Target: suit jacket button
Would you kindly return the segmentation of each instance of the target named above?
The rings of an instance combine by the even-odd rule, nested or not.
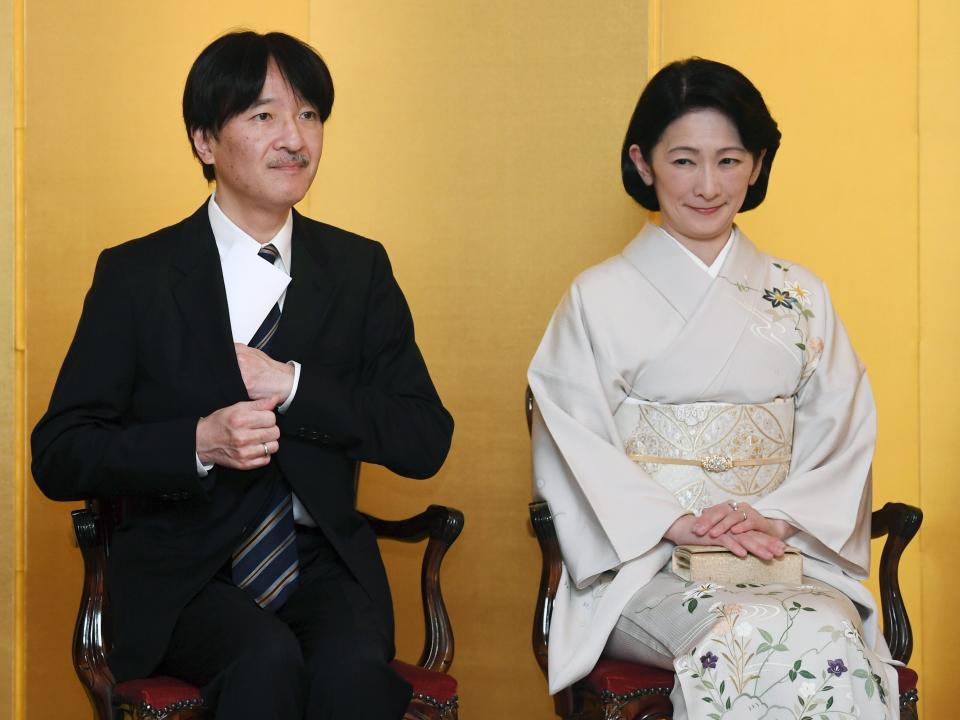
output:
[[[332,442],[332,438],[330,435],[326,434],[322,434],[320,437],[321,442],[324,444],[329,444]]]
[[[307,431],[305,427],[302,426],[298,428],[297,435],[302,438],[305,438],[307,435]]]

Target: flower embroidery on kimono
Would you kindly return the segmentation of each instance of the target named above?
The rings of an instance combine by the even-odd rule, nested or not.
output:
[[[713,597],[711,593],[724,587],[711,582],[708,582],[697,586],[685,592],[683,596],[682,604],[687,608],[688,612],[692,614],[698,606],[699,599],[705,599]]]
[[[708,650],[704,655],[699,658],[701,664],[704,669],[715,669],[718,661],[719,657]]]
[[[789,291],[780,290],[779,288],[774,287],[763,291],[763,299],[769,301],[774,308],[780,307],[793,308],[796,301],[791,295]]]
[[[827,673],[832,674],[839,678],[844,673],[848,671],[848,668],[846,667],[842,658],[837,658],[836,660],[827,660]]]
[[[812,295],[810,291],[800,286],[799,282],[787,281],[785,284],[786,291],[790,294],[791,298],[798,302],[802,305],[807,306],[810,304]]]
[[[819,363],[824,347],[824,340],[820,337],[810,337],[809,321],[816,316],[811,306],[815,295],[810,290],[801,286],[799,281],[788,279],[790,267],[777,262],[771,262],[774,272],[782,275],[782,282],[773,281],[769,287],[757,288],[751,287],[746,280],[734,281],[722,275],[720,276],[742,293],[757,293],[768,305],[764,305],[762,309],[754,307],[752,303],[748,305],[752,313],[763,318],[764,324],[754,324],[753,329],[756,334],[780,345],[784,344],[779,336],[770,332],[770,328],[776,325],[792,324],[795,335],[793,346],[800,351],[800,374],[797,390],[798,392],[813,373]]]

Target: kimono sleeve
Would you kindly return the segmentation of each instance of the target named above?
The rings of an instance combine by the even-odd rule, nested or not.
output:
[[[876,410],[868,378],[830,301],[826,288],[822,286],[823,307],[820,328],[823,337],[813,336],[808,343],[823,347],[816,365],[797,396],[792,461],[786,482],[755,505],[764,516],[786,520],[801,531],[788,541],[810,556],[840,567],[848,575],[862,580],[869,573],[871,489],[870,473],[876,438]]]
[[[557,307],[529,369],[528,380],[537,405],[532,432],[534,495],[549,501],[565,563],[577,587],[589,585],[596,576],[650,552],[664,541],[663,535],[676,519],[686,513],[677,500],[626,457],[611,410],[627,395],[619,375],[596,348],[586,321],[581,289],[575,284]]]

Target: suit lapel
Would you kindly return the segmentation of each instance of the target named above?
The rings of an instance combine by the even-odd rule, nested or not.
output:
[[[338,281],[332,269],[328,253],[329,249],[324,246],[322,231],[312,231],[298,213],[294,210],[291,281],[288,286],[280,321],[272,343],[271,355],[280,360],[298,360],[304,357],[319,332],[330,309],[329,299]]]
[[[184,222],[174,263],[183,276],[172,290],[181,314],[193,337],[199,354],[208,361],[215,382],[227,405],[249,399],[236,361],[220,259],[208,218],[207,203],[203,204],[199,210]]]

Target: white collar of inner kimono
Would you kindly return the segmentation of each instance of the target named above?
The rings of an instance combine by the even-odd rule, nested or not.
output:
[[[236,225],[222,210],[216,202],[216,196],[214,192],[208,203],[208,216],[222,263],[234,246],[239,243],[250,248],[251,253],[258,253],[262,245]],[[276,248],[283,266],[282,270],[289,274],[291,266],[292,224],[292,211],[290,211],[284,224],[278,232],[270,241]]]
[[[663,228],[659,226],[657,226],[660,231],[674,242],[689,257],[691,261],[705,272],[712,278],[716,278],[728,254],[729,254],[735,243],[737,235],[737,229],[735,225],[732,229],[730,235],[724,246],[712,264],[708,266],[698,257]]]

